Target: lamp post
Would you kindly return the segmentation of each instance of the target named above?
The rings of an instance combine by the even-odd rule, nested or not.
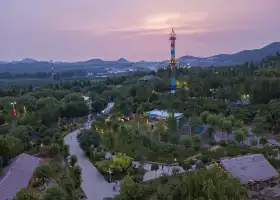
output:
[[[12,107],[13,116],[16,117],[16,109],[15,108],[16,102],[11,102],[10,105],[11,103]],[[13,126],[15,126],[15,122],[13,119],[12,122]]]
[[[15,108],[16,102],[12,102],[10,104],[12,105],[13,111]]]
[[[114,172],[109,168],[108,172],[109,176],[109,180],[111,183],[112,179],[111,181],[111,174]]]

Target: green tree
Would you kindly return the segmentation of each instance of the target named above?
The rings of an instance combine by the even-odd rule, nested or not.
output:
[[[269,142],[267,140],[265,137],[261,137],[259,143],[260,141],[260,144],[264,145]]]
[[[42,184],[44,184],[47,179],[51,177],[51,169],[49,165],[47,164],[41,164],[43,165],[39,165],[35,170],[34,173],[35,177],[41,180]]]
[[[130,158],[128,156],[121,154],[119,154],[113,158],[113,161],[112,166],[113,170],[117,170],[122,172],[126,170],[129,167],[130,163]]]
[[[70,177],[66,176],[62,178],[61,182],[61,186],[64,190],[66,194],[66,200],[74,200],[75,198],[75,187],[73,179]]]
[[[50,156],[53,156],[51,157],[56,156],[60,154],[60,149],[61,151],[59,144],[54,143],[50,145],[49,152],[48,152]]]
[[[231,132],[232,130],[232,121],[226,118],[226,120],[225,118],[222,122],[222,126],[224,130],[226,130],[228,136]]]
[[[192,138],[194,142],[194,144],[200,146],[201,142],[201,138],[200,135],[194,135]]]
[[[66,158],[70,155],[69,150],[69,146],[68,145],[64,145],[63,148],[63,154],[64,158]]]
[[[22,189],[18,192],[17,193],[14,199],[15,200],[39,200],[39,198],[29,191],[29,190],[25,188],[23,189]]]
[[[92,146],[98,147],[100,144],[101,140],[101,136],[96,131],[86,130],[84,131],[82,131],[78,136],[78,140],[81,147],[84,151],[89,151],[91,146],[94,145]]]
[[[70,165],[72,168],[76,165],[77,161],[77,157],[75,155],[71,155],[70,158]]]
[[[180,138],[180,143],[187,148],[191,147],[193,145],[193,141],[191,137],[192,136],[186,135],[182,135]]]
[[[138,184],[133,181],[131,177],[126,177],[121,185],[121,189],[120,194],[115,198],[118,200],[130,200],[132,199],[137,200],[144,199],[142,200],[159,199],[172,199],[170,200],[185,199],[189,200],[198,199],[208,199],[223,200],[227,199],[236,200],[247,200],[248,196],[246,188],[238,181],[230,176],[225,172],[218,168],[214,167],[209,169],[201,169],[195,172],[186,173],[179,174],[175,176],[165,177],[166,180],[156,179],[152,181],[145,183]],[[197,184],[190,184],[195,183]]]
[[[23,148],[21,140],[13,136],[7,135],[0,135],[0,158],[1,156],[3,161],[3,165],[9,164],[8,163],[11,158],[13,158],[21,152]]]
[[[74,181],[74,185],[76,189],[80,188],[81,187],[82,179],[81,174],[82,176],[82,171],[80,167],[78,166],[74,166],[73,170],[72,171],[72,176]]]
[[[66,200],[66,197],[63,190],[56,184],[52,184],[48,186],[44,194],[43,195],[42,200]]]
[[[127,175],[122,181],[120,189],[120,194],[117,198],[126,200],[137,199],[142,199],[145,191],[143,186],[137,183],[135,183],[130,175]]]
[[[235,133],[235,137],[236,141],[240,144],[243,140],[244,142],[245,136],[246,138],[244,131],[242,129],[238,129]]]
[[[208,125],[209,125],[208,128],[208,132],[210,135],[211,137],[212,135],[216,130],[219,122],[218,119],[217,115],[211,114],[209,115],[208,115],[206,120]]]
[[[207,117],[211,114],[207,111],[205,111],[200,114],[201,119],[205,125],[207,122]]]

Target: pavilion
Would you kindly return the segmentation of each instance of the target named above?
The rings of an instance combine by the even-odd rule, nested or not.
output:
[[[247,190],[248,188],[249,193],[255,192],[255,194],[264,197],[271,197],[267,199],[280,200],[280,188],[278,182],[279,173],[277,171],[266,159],[262,154],[249,154],[249,155],[233,157],[234,158],[225,158],[220,160],[220,165],[229,173],[235,178],[239,180],[242,184],[247,185]],[[263,198],[266,199],[268,198]]]

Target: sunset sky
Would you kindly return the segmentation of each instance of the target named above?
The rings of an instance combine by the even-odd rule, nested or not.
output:
[[[208,56],[220,53],[231,53],[246,49],[259,48],[269,43],[280,40],[280,0],[171,0],[38,0],[0,0],[0,60],[18,60],[24,58],[32,58],[40,60],[49,60],[72,61],[100,58],[106,60],[114,60],[123,57],[131,61],[142,60],[163,60],[168,59],[170,55],[168,35],[173,26],[177,34],[176,53],[178,57],[183,55]]]

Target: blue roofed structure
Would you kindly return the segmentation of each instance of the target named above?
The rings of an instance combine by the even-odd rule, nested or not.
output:
[[[146,112],[148,117],[159,119],[168,119],[166,118],[171,117],[172,114],[170,112],[169,114],[167,110],[158,110],[157,109],[150,111]],[[183,118],[183,114],[181,113],[174,113],[174,117],[177,121],[178,120],[182,118]]]

